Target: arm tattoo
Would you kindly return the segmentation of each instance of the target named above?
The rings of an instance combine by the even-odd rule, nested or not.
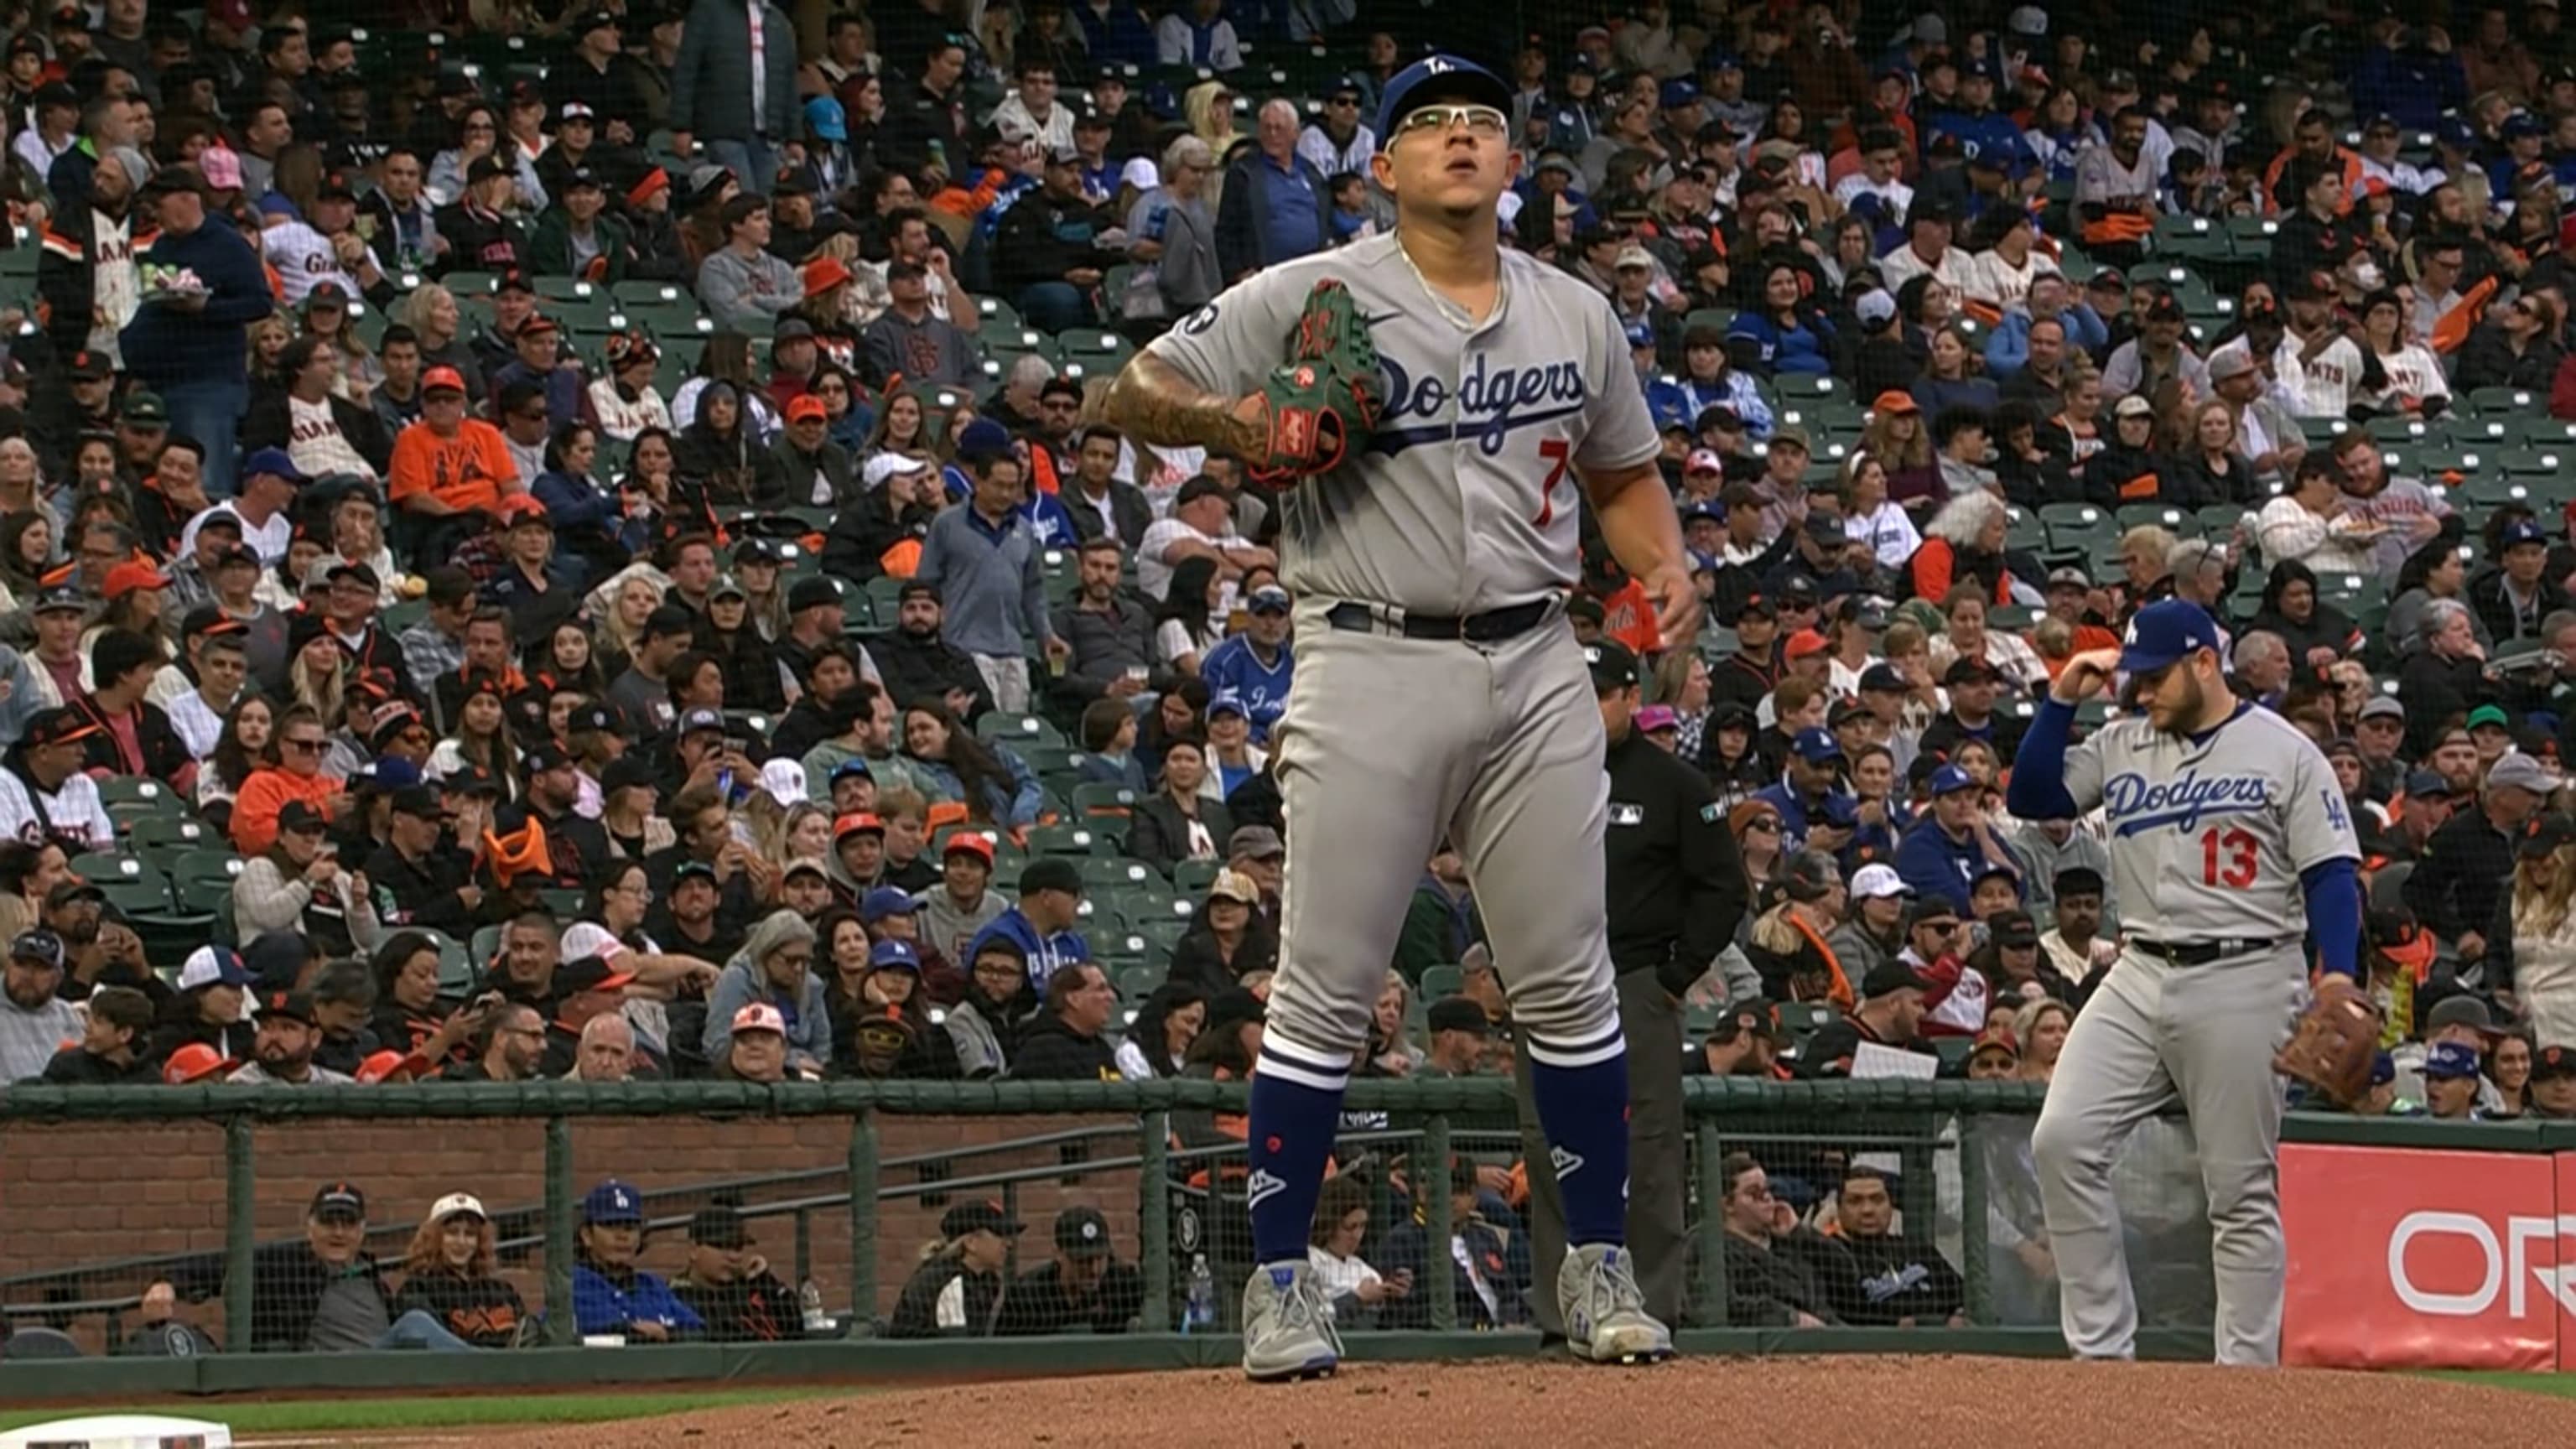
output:
[[[1104,400],[1103,415],[1107,422],[1145,443],[1172,446],[1196,446],[1241,457],[1259,457],[1266,449],[1261,426],[1237,413],[1238,401],[1197,387],[1166,362],[1148,353],[1133,357],[1114,380]]]

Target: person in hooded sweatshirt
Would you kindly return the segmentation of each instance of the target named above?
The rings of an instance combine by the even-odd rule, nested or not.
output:
[[[1066,962],[1049,976],[1043,1007],[1024,1032],[1007,1075],[1019,1080],[1121,1080],[1112,1045],[1104,1033],[1116,1009],[1116,993],[1104,968],[1087,961]]]

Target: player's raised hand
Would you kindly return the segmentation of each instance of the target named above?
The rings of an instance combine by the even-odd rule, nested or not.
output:
[[[2079,704],[2107,687],[2118,666],[2120,651],[2115,648],[2079,652],[2067,660],[2052,687],[2051,694],[2057,701],[2071,705]]]

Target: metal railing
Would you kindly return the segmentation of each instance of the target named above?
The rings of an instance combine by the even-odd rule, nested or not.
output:
[[[1241,1143],[1182,1149],[1172,1139],[1173,1113],[1242,1111],[1244,1084],[1183,1080],[1148,1083],[672,1083],[395,1086],[346,1091],[227,1086],[143,1091],[21,1087],[0,1095],[0,1172],[7,1169],[10,1130],[40,1124],[220,1124],[225,1140],[224,1341],[251,1344],[258,1129],[283,1124],[341,1121],[543,1120],[543,1230],[514,1238],[513,1245],[542,1249],[547,1304],[570,1304],[576,1217],[573,1129],[582,1120],[639,1118],[846,1119],[845,1159],[838,1166],[662,1189],[656,1199],[702,1198],[734,1182],[829,1188],[743,1206],[747,1216],[797,1218],[801,1278],[815,1222],[846,1212],[849,1332],[865,1335],[879,1303],[879,1204],[941,1193],[995,1189],[1007,1196],[1031,1181],[1135,1171],[1145,1334],[1169,1333],[1176,1299],[1175,1208],[1192,1169],[1241,1154]],[[2028,1124],[2044,1095],[2036,1085],[1897,1080],[1796,1084],[1721,1077],[1686,1083],[1696,1216],[1691,1228],[1700,1322],[1728,1323],[1722,1164],[1729,1149],[1765,1143],[1828,1144],[1900,1154],[1905,1211],[1957,1223],[1972,1249],[1959,1254],[1971,1323],[1993,1323],[1994,1284],[1976,1235],[1990,1208],[1989,1154],[1979,1148],[1984,1128]],[[1416,1162],[1445,1163],[1462,1137],[1512,1134],[1518,1115],[1507,1078],[1354,1082],[1347,1109],[1386,1114],[1385,1130],[1343,1135],[1345,1148],[1406,1148]],[[2576,1147],[2576,1124],[2453,1124],[2292,1116],[2289,1136],[2307,1140],[2539,1151]],[[1038,1116],[1111,1113],[1134,1120],[895,1157],[884,1153],[880,1127],[887,1116]],[[890,1184],[887,1171],[1132,1135],[1133,1153]],[[1423,1263],[1430,1328],[1455,1329],[1455,1267],[1448,1253],[1433,1251]],[[1429,1243],[1447,1243],[1455,1226],[1447,1193],[1416,1192],[1416,1207]],[[16,1283],[139,1269],[155,1260],[18,1275]],[[131,1300],[36,1304],[15,1312],[115,1311]],[[1955,1215],[1934,1197],[1943,1173],[1914,1170],[1937,1160],[1956,1176]],[[569,1311],[546,1315],[547,1343],[578,1342]],[[686,1216],[662,1215],[655,1226],[679,1226]]]

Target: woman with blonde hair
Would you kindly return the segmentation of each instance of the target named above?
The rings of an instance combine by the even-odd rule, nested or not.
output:
[[[1919,405],[1905,392],[1879,398],[1852,455],[1854,461],[1864,457],[1877,460],[1885,471],[1885,495],[1912,512],[1929,512],[1943,497],[1937,462]]]
[[[1674,751],[1687,761],[1699,759],[1710,708],[1710,677],[1705,661],[1693,650],[1668,650],[1657,662],[1650,676],[1646,703],[1663,705],[1672,710],[1678,729]]]
[[[1368,1044],[1362,1070],[1385,1076],[1408,1076],[1421,1065],[1425,1055],[1408,1037],[1413,988],[1400,971],[1390,969],[1374,1005]]]
[[[2051,1080],[2072,1019],[2072,1010],[2064,1003],[2051,998],[2025,1003],[2013,1016],[2013,1034],[2020,1048],[2019,1076],[2020,1080],[2046,1083]]]
[[[2509,973],[2522,1016],[2540,1044],[2576,1044],[2576,910],[2570,910],[2576,895],[2576,816],[2554,812],[2537,820],[2521,841],[2508,899],[2509,929],[2485,932],[2491,942],[2501,936],[2510,941]]]

